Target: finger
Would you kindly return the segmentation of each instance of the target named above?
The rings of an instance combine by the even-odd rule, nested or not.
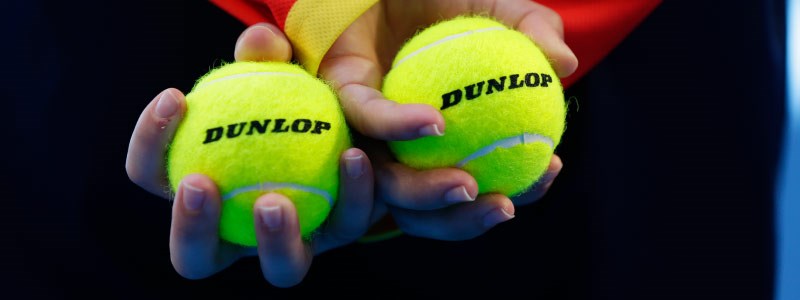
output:
[[[352,126],[364,135],[383,140],[409,140],[427,136],[444,136],[445,124],[444,119],[439,111],[431,106],[423,104],[401,104],[385,99],[381,93],[375,89],[358,83],[344,85],[339,91],[345,115]]]
[[[287,62],[291,59],[292,51],[288,38],[284,34],[278,27],[268,23],[259,23],[249,27],[241,34],[236,43],[234,54],[236,61],[270,61]]]
[[[408,140],[425,136],[442,135],[445,129],[444,119],[437,109],[429,105],[417,104],[401,104],[385,99],[380,92],[383,71],[374,53],[359,53],[369,45],[362,47],[345,44],[349,40],[345,37],[336,41],[320,65],[320,76],[332,82],[338,93],[348,123],[358,131],[366,136],[382,140]]]
[[[373,190],[374,182],[371,164],[365,153],[359,149],[352,148],[344,152],[340,160],[340,170],[341,186],[339,196],[339,201],[332,210],[329,221],[322,232],[315,240],[313,249],[315,253],[321,253],[330,249],[353,242],[364,234],[370,225],[374,194]]]
[[[421,171],[411,168],[395,161],[385,143],[370,138],[361,138],[358,140],[365,148],[370,150],[369,155],[376,168],[376,174],[378,194],[386,204],[408,209],[424,210],[435,209],[462,202],[469,202],[475,199],[478,189],[475,179],[465,171],[453,168],[444,168]]]
[[[515,0],[495,6],[494,16],[526,34],[534,40],[542,49],[551,61],[558,76],[563,78],[568,76],[574,72],[578,66],[578,61],[576,56],[564,41],[564,32],[562,20],[558,14],[550,8],[534,2],[525,0]]]
[[[378,188],[382,199],[389,205],[396,206],[407,209],[420,210],[428,210],[437,209],[455,204],[474,201],[478,193],[478,185],[474,178],[465,171],[454,168],[445,168],[426,170],[417,170],[398,163],[389,162],[382,165],[376,174],[378,179]]]
[[[300,232],[296,209],[292,202],[285,196],[275,193],[270,193],[260,197],[256,202],[254,211],[255,215],[258,246],[258,251],[263,275],[269,282],[278,287],[292,287],[302,281],[309,269],[313,256],[310,250],[303,242]]]
[[[173,213],[170,237],[170,252],[172,264],[178,273],[184,277],[191,279],[200,279],[211,275],[228,266],[241,256],[235,252],[235,247],[228,245],[225,249],[221,249],[218,232],[220,212],[220,200],[217,187],[209,178],[203,175],[192,174],[185,177],[179,186],[173,206]]]
[[[426,211],[419,211],[404,209],[396,207],[389,208],[397,224],[402,231],[410,235],[441,240],[447,240],[451,241],[471,239],[484,233],[498,224],[514,218],[515,209],[511,200],[500,194],[481,195],[475,202],[452,206],[438,210]]]
[[[184,95],[176,89],[171,88],[163,91],[151,101],[141,114],[138,120],[130,141],[126,161],[126,170],[130,180],[150,192],[165,198],[171,197],[164,166],[164,160],[165,152],[186,109]]]
[[[539,200],[545,195],[560,172],[563,166],[561,159],[556,155],[553,156],[546,172],[534,185],[531,190],[512,199],[517,206],[530,204]]]

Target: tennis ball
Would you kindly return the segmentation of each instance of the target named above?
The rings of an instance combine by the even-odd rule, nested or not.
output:
[[[301,233],[305,239],[324,221],[337,199],[339,179],[339,155],[350,146],[350,137],[340,105],[334,93],[327,84],[311,76],[299,66],[287,63],[263,62],[235,62],[212,70],[197,81],[190,93],[186,95],[186,112],[168,149],[167,166],[170,185],[174,191],[186,175],[196,173],[207,175],[218,185],[222,199],[220,238],[233,243],[248,246],[257,246],[253,213],[254,203],[259,196],[268,192],[278,192],[291,199],[297,210]]]
[[[442,112],[446,126],[444,136],[429,136],[413,140],[389,142],[390,148],[400,162],[418,169],[457,167],[468,171],[477,181],[480,193],[495,192],[513,196],[527,191],[545,172],[565,128],[566,108],[561,84],[546,56],[529,37],[492,19],[473,16],[462,16],[435,24],[419,32],[402,46],[384,80],[382,90],[385,97],[400,103],[418,103],[431,105]]]

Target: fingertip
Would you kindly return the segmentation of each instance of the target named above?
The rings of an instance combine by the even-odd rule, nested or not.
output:
[[[277,204],[281,204],[291,205],[291,201],[289,198],[282,194],[274,192],[270,192],[262,195],[257,198],[256,202],[256,206],[262,205]]]
[[[471,195],[465,186],[460,186],[453,188],[446,192],[443,198],[444,198],[446,202],[454,204],[459,203],[466,202],[470,202],[475,200],[475,196]]]
[[[188,218],[210,218],[218,215],[220,202],[219,198],[218,189],[212,180],[206,176],[201,174],[191,174],[186,176],[180,181],[176,195],[176,201],[175,205],[179,205],[180,209],[176,209],[176,212]]]
[[[297,231],[298,226],[297,223],[296,210],[291,200],[282,194],[276,193],[268,193],[259,197],[254,204],[254,219],[259,221],[257,223],[264,233],[271,233],[290,232]]]
[[[178,103],[172,93],[170,89],[162,91],[159,95],[154,108],[153,111],[158,118],[169,118],[177,112],[178,108]]]
[[[257,252],[260,260],[261,268],[264,278],[274,285],[280,287],[288,287],[298,284],[305,276],[310,266],[312,258],[310,250],[306,248],[300,233],[295,207],[289,198],[277,193],[268,193],[258,198],[254,206],[254,218],[256,222],[257,244]]]
[[[431,105],[423,104],[401,104],[384,97],[382,93],[374,88],[358,83],[343,84],[339,89],[339,94],[345,115],[349,122],[358,132],[372,138],[387,141],[410,140],[426,136],[441,136],[445,131],[445,121],[440,111]]]
[[[551,159],[551,161],[548,167],[548,171],[551,172],[560,172],[563,167],[563,162],[560,158],[559,156],[554,154]]]
[[[364,175],[368,166],[369,168],[369,162],[366,155],[362,150],[355,148],[350,148],[343,152],[341,156],[340,163],[343,167],[343,174],[352,179],[357,179]]]
[[[365,153],[356,147],[345,150],[341,157],[341,183],[338,193],[338,200],[333,207],[324,227],[314,239],[312,248],[314,252],[319,253],[351,242],[362,236],[369,227],[370,216],[374,206],[374,179],[370,162]]]
[[[182,186],[188,185],[195,189],[200,190],[207,194],[212,195],[218,195],[218,189],[216,185],[211,178],[205,175],[201,174],[189,174],[184,177],[181,181]]]
[[[563,163],[559,156],[553,155],[550,163],[546,172],[542,177],[537,183],[536,189],[542,190],[542,192],[546,192],[547,190],[553,182],[555,178],[559,175],[563,167]]]
[[[554,170],[554,171],[546,173],[540,181],[541,182],[537,182],[537,186],[535,188],[538,192],[540,196],[538,197],[543,197],[545,193],[547,193],[554,182],[556,177],[560,174],[560,170]]]
[[[563,167],[563,163],[559,156],[553,154],[553,156],[547,170],[545,172],[533,185],[530,190],[525,193],[515,196],[513,202],[517,205],[525,205],[533,203],[539,200],[547,193],[554,182],[556,177],[559,175]]]
[[[210,179],[200,174],[193,174],[184,177],[179,185],[175,201],[173,205],[173,212],[170,229],[170,258],[177,272],[186,278],[195,279],[207,277],[219,269],[214,258],[216,257],[219,243],[219,220],[220,204],[216,187]]]
[[[579,62],[576,55],[572,51],[566,44],[562,42],[564,50],[562,50],[559,56],[559,59],[555,61],[557,75],[561,78],[567,77],[573,74],[577,70],[579,66]]]
[[[234,51],[234,56],[237,61],[273,61],[288,62],[291,58],[292,53],[291,44],[279,28],[272,24],[268,23],[258,23],[249,27],[241,34],[237,40]]]
[[[418,170],[396,162],[387,164],[377,173],[379,190],[387,204],[407,209],[420,210],[433,210],[443,208],[457,203],[470,202],[476,198],[479,190],[478,185],[473,176],[461,169],[455,168],[442,168],[423,170]]]
[[[504,195],[496,193],[480,194],[474,202],[462,205],[456,205],[442,209],[425,211],[411,210],[393,206],[389,208],[398,226],[406,233],[410,235],[452,241],[470,239],[480,235],[496,225],[514,218],[515,214],[514,203]]]
[[[513,202],[510,198],[506,196],[502,196],[498,202],[498,206],[504,210],[507,213],[511,215],[515,215],[515,206]]]
[[[200,212],[205,201],[206,195],[203,189],[196,187],[188,182],[185,181],[181,183],[180,189],[182,189],[182,196],[180,201],[184,208],[186,212],[195,214]]]
[[[552,36],[552,33],[535,32],[537,33],[531,33],[537,37],[533,39],[541,48],[545,53],[558,77],[563,78],[570,76],[578,69],[578,58],[564,40],[557,37]],[[542,29],[538,29],[538,31],[542,31]]]
[[[448,190],[443,196],[443,198],[447,203],[454,204],[465,202],[472,202],[478,197],[479,189],[479,185],[472,175],[465,171],[460,169],[453,168],[460,173],[454,173],[454,176],[460,184]]]
[[[546,55],[550,61],[556,74],[560,79],[568,76],[575,72],[578,67],[578,58],[566,43],[556,27],[543,18],[530,17],[520,21],[519,30],[529,36]]]
[[[368,135],[381,140],[392,141],[401,141],[412,140],[428,136],[444,136],[446,127],[445,121],[440,111],[429,105],[423,104],[400,104],[390,100],[391,105],[384,108],[383,117],[378,117],[376,114],[371,120],[373,124],[366,124],[369,128],[373,129],[372,133]],[[365,110],[365,114],[371,110]]]
[[[428,105],[422,104],[401,104],[401,108],[407,111],[405,115],[410,117],[408,121],[418,124],[415,130],[407,133],[401,139],[406,140],[415,139],[430,136],[445,136],[446,124],[444,118],[440,111]]]
[[[159,93],[151,110],[152,113],[156,119],[166,119],[167,122],[178,116],[182,115],[185,110],[185,101],[183,93],[174,88],[168,88]]]
[[[515,217],[515,207],[512,201],[507,197],[500,195],[498,195],[502,197],[495,197],[494,202],[491,209],[482,217],[482,221],[485,228],[491,228],[499,224],[510,220]]]
[[[178,90],[174,88],[169,88],[164,90],[152,99],[140,114],[130,139],[126,156],[125,168],[130,180],[152,193],[165,198],[173,197],[164,187],[168,184],[163,170],[165,151],[172,138],[186,107],[184,95]]]

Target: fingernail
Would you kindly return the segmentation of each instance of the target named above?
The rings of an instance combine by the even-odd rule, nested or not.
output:
[[[277,206],[271,206],[259,207],[259,213],[261,217],[262,223],[267,230],[271,232],[279,231],[282,227],[282,212],[281,207],[276,205]]]
[[[268,26],[265,24],[261,23],[257,23],[247,29],[246,28],[245,34],[242,34],[242,36],[247,35],[253,32],[260,30],[265,30],[271,34],[272,36],[276,35],[274,31]]]
[[[423,127],[419,130],[419,134],[422,136],[442,136],[445,134],[444,133],[440,131],[437,124],[431,124],[424,127]]]
[[[241,43],[244,39],[244,37],[249,35],[253,32],[257,30],[265,30],[271,34],[273,36],[277,35],[269,27],[263,24],[255,24],[244,31],[237,40],[236,44],[235,45],[235,51],[238,51],[241,45]]]
[[[469,194],[465,186],[461,186],[454,188],[449,191],[445,194],[445,200],[449,203],[456,203],[467,202],[475,200],[475,198]]]
[[[513,209],[511,213],[504,208],[498,208],[489,212],[484,218],[484,227],[488,228],[492,227],[498,224],[509,220],[514,218]]]
[[[259,28],[263,28],[267,30],[272,36],[276,36],[277,35],[270,27],[265,24],[256,24]]]
[[[157,103],[155,110],[156,115],[161,118],[168,118],[174,115],[178,109],[178,105],[177,101],[175,97],[170,90],[165,90],[161,95]]]
[[[363,155],[359,154],[355,156],[345,156],[345,167],[347,175],[352,178],[356,178],[360,177],[363,173]]]
[[[193,186],[187,183],[183,183],[183,203],[186,209],[190,211],[197,211],[202,207],[204,200],[205,195],[203,190]]]

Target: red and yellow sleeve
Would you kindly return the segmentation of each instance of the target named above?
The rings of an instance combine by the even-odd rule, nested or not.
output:
[[[341,33],[356,19],[379,0],[210,0],[216,5],[249,26],[261,22],[268,22],[279,26],[286,34],[292,43],[296,57],[303,62],[305,68],[316,75],[320,63],[325,54]],[[565,40],[578,58],[580,65],[574,74],[562,80],[566,88],[581,78],[598,63],[617,45],[654,9],[660,4],[661,0],[538,0],[538,2],[555,10],[562,18],[564,24]]]
[[[338,37],[349,25],[368,9],[379,1],[377,0],[210,0],[216,5],[249,26],[261,22],[268,22],[276,25],[284,31],[293,45],[295,57],[304,64],[305,68],[313,74],[317,74],[321,60]],[[537,2],[549,7],[557,12],[563,20],[565,41],[573,51],[579,60],[579,66],[574,74],[562,80],[563,87],[568,87],[586,74],[609,53],[648,15],[660,4],[662,0],[538,0]],[[362,241],[374,241],[396,236],[400,233],[392,219],[388,217],[373,226]]]
[[[268,22],[276,25],[282,29],[292,44],[297,61],[301,61],[306,69],[313,74],[317,74],[321,60],[338,37],[349,25],[379,0],[350,0],[346,1],[336,0],[212,0],[210,1],[240,20],[248,26],[260,22]]]

